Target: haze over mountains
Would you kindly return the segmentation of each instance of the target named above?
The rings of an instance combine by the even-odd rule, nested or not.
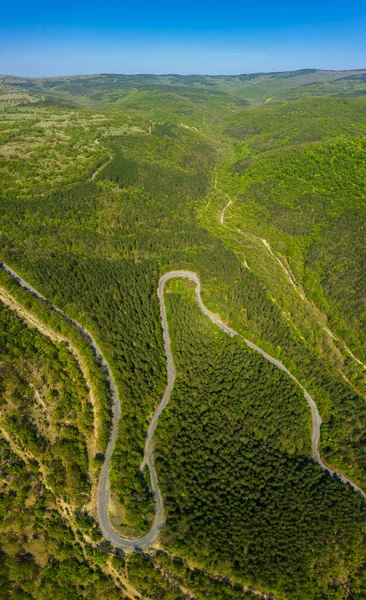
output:
[[[118,101],[118,94],[112,95],[117,90],[152,90],[170,93],[180,86],[188,91],[178,90],[179,95],[189,98],[189,87],[197,88],[196,90],[225,93],[245,99],[256,104],[267,100],[276,101],[299,98],[310,95],[360,95],[365,93],[366,81],[366,70],[342,71],[323,71],[316,68],[290,72],[244,74],[235,76],[167,75],[135,75],[103,74],[41,78],[25,78],[10,76],[2,76],[2,90],[16,91],[27,90],[30,94],[44,93],[51,98],[56,94],[62,97],[76,96],[82,106],[82,97],[87,96],[89,101],[97,103],[101,92],[108,95],[103,99],[112,102]]]

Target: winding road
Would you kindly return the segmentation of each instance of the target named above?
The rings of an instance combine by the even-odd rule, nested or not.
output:
[[[121,410],[118,392],[113,375],[96,342],[87,330],[76,321],[67,316],[64,312],[57,308],[31,286],[14,271],[4,263],[0,261],[0,266],[20,285],[36,297],[45,302],[50,309],[56,312],[70,323],[77,327],[92,349],[108,381],[112,402],[112,425],[110,439],[106,450],[104,462],[101,471],[97,495],[97,510],[99,523],[104,535],[114,546],[127,550],[145,549],[155,543],[164,524],[164,507],[162,495],[158,483],[153,454],[153,438],[159,418],[169,401],[174,384],[176,373],[172,351],[164,298],[165,285],[170,279],[179,278],[185,278],[194,282],[195,286],[197,304],[203,313],[216,325],[231,337],[238,337],[250,348],[260,354],[267,360],[280,369],[300,387],[309,406],[312,417],[312,458],[322,469],[335,476],[344,483],[349,485],[366,499],[366,494],[354,483],[339,473],[330,471],[322,461],[319,452],[321,418],[316,403],[296,377],[278,360],[267,353],[224,323],[220,318],[210,311],[202,302],[200,280],[196,273],[185,270],[177,270],[166,273],[160,278],[157,292],[159,300],[165,352],[167,360],[167,385],[160,403],[148,428],[143,461],[140,467],[140,471],[147,465],[150,472],[151,486],[155,502],[155,515],[152,527],[146,535],[135,539],[126,538],[120,535],[111,525],[108,508],[110,499],[109,467],[117,436]]]

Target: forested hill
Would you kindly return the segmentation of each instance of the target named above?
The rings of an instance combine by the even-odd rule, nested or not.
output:
[[[157,287],[162,273],[183,268],[199,274],[204,305],[224,322],[283,364],[314,398],[322,420],[319,449],[324,464],[366,491],[366,280],[365,276],[366,200],[366,71],[308,71],[230,76],[130,75],[106,74],[36,79],[0,76],[0,258],[59,309],[90,332],[111,368],[121,399],[121,417],[111,465],[110,521],[120,534],[135,539],[149,531],[155,514],[148,469],[141,468],[147,429],[166,387],[166,369]],[[156,469],[164,500],[165,523],[157,545],[144,552],[123,554],[106,542],[98,524],[96,493],[111,425],[111,397],[106,374],[78,329],[0,270],[0,534],[0,596],[23,599],[66,598],[201,600],[268,598],[279,600],[361,600],[366,598],[366,504],[362,497],[312,460],[310,410],[302,392],[286,374],[234,338],[224,335],[198,308],[189,282],[171,280],[165,291],[168,322],[177,374],[169,405],[160,418],[154,439]]]
[[[268,102],[276,102],[308,96],[331,95],[348,97],[365,94],[366,88],[366,69],[350,71],[328,71],[316,69],[306,69],[292,72],[262,73],[244,74],[235,76],[169,75],[137,75],[103,74],[41,78],[25,78],[6,75],[1,76],[2,93],[6,92],[30,95],[35,101],[52,104],[69,102],[69,106],[75,105],[95,107],[99,105],[113,109],[127,103],[133,104],[134,99],[141,94],[148,92],[154,96],[162,94],[176,94],[183,101],[207,101],[209,98],[218,102],[226,100],[244,105],[248,103],[256,105]]]

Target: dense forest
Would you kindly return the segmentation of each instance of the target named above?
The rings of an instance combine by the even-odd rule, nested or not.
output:
[[[320,453],[327,464],[366,489],[366,431],[364,226],[365,220],[365,106],[363,72],[306,72],[230,77],[101,76],[31,80],[9,77],[2,82],[9,100],[0,102],[0,257],[56,306],[89,330],[98,343],[117,381],[121,403],[121,418],[111,469],[112,523],[123,535],[136,536],[149,530],[155,512],[148,473],[140,471],[147,429],[167,382],[157,287],[162,273],[183,267],[200,274],[203,302],[240,333],[283,362],[314,397],[322,418]],[[195,305],[189,284],[170,282],[165,298],[178,376],[170,402],[159,422],[155,438],[157,471],[164,498],[166,519],[157,550],[122,555],[105,542],[99,529],[94,497],[111,425],[111,394],[101,367],[77,328],[22,288],[0,269],[0,297],[13,299],[15,311],[1,304],[0,385],[2,462],[0,579],[5,597],[45,598],[54,582],[53,597],[204,599],[262,598],[358,600],[365,597],[365,503],[359,495],[322,471],[311,459],[311,417],[301,390],[281,371],[207,321]],[[41,328],[30,327],[24,314],[34,315]],[[42,327],[57,334],[51,340]]]
[[[172,401],[164,413],[157,438],[158,471],[167,501],[167,520],[164,541],[178,553],[222,574],[228,573],[234,577],[291,598],[343,598],[345,581],[354,598],[364,598],[366,513],[363,499],[342,484],[326,475],[309,458],[309,413],[303,397],[296,385],[270,363],[218,330],[201,315],[191,295],[187,297],[172,293],[167,295],[174,348],[179,379],[175,386]]]

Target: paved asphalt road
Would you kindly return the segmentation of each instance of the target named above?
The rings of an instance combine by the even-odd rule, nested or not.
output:
[[[143,461],[140,470],[147,464],[150,472],[151,485],[155,503],[155,516],[151,530],[144,536],[134,539],[126,538],[117,533],[110,523],[108,509],[110,494],[109,472],[110,462],[118,432],[118,423],[120,419],[120,403],[117,389],[113,375],[97,344],[87,330],[52,304],[4,263],[0,262],[0,266],[16,281],[35,296],[44,301],[49,307],[78,328],[89,344],[96,356],[107,378],[111,394],[113,413],[111,434],[101,472],[97,495],[97,505],[98,519],[104,535],[114,546],[128,550],[143,549],[155,543],[164,524],[164,507],[162,495],[158,483],[153,454],[153,436],[160,416],[167,405],[174,385],[176,374],[170,339],[164,299],[164,292],[166,281],[175,278],[187,278],[195,283],[197,304],[206,316],[226,333],[232,337],[239,337],[251,348],[284,372],[289,377],[301,388],[308,403],[312,417],[312,457],[324,470],[335,476],[344,483],[350,485],[366,499],[366,494],[351,481],[335,472],[330,471],[322,461],[319,453],[320,429],[322,421],[316,404],[314,400],[302,385],[279,360],[271,356],[256,345],[241,336],[234,330],[221,321],[218,317],[206,308],[202,301],[200,291],[200,281],[197,274],[186,270],[177,270],[166,273],[159,279],[158,292],[165,351],[167,362],[167,386],[161,401],[148,428]]]

